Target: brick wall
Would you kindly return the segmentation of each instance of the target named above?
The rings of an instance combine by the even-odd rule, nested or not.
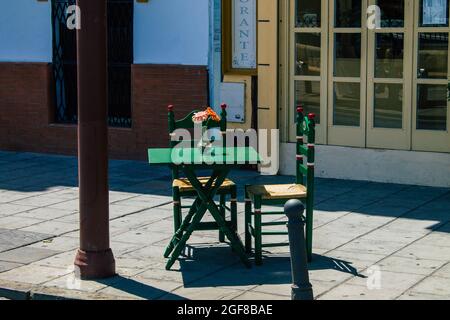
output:
[[[131,129],[123,128],[110,128],[109,133],[110,156],[114,158],[127,159],[146,159],[147,147],[156,147],[167,146],[167,104],[174,104],[176,113],[180,117],[193,109],[206,105],[207,101],[207,67],[199,66],[143,65],[133,65],[132,70],[132,117],[133,125]],[[51,65],[43,63],[0,63],[0,150],[24,151],[67,154],[76,154],[77,148],[76,133],[76,125],[61,125],[52,123],[53,115],[53,89]]]

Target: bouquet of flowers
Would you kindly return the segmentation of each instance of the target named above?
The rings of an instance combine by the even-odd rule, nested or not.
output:
[[[212,108],[208,107],[207,108],[205,111],[198,112],[193,115],[192,120],[195,123],[202,123],[210,119],[211,119],[214,121],[218,122],[222,119],[220,117]]]

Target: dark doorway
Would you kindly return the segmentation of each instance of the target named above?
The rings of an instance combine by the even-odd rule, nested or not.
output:
[[[133,21],[134,11],[133,0],[108,0],[108,100],[108,117],[109,125],[115,127],[131,127],[131,66],[133,62]],[[76,4],[76,0],[52,0],[53,51],[53,72],[55,84],[55,123],[77,124],[77,97],[76,30],[67,28],[68,7]]]

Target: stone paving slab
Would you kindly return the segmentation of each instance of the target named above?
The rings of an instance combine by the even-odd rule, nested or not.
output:
[[[57,236],[62,235],[68,232],[76,230],[80,227],[77,223],[70,223],[53,221],[43,221],[38,223],[34,223],[30,226],[24,227],[19,230],[30,232],[41,232],[52,235]]]
[[[41,241],[45,239],[48,239],[52,237],[51,235],[42,233],[29,232],[18,230],[0,229],[0,252],[16,248]]]
[[[437,271],[433,274],[434,276],[446,278],[450,278],[450,263],[448,263],[442,267]]]
[[[449,300],[449,296],[442,296],[434,295],[418,292],[408,291],[408,292],[404,294],[397,298],[397,300],[430,300],[434,301],[441,300]]]
[[[421,282],[414,286],[411,290],[411,292],[416,292],[444,297],[450,299],[449,293],[450,283],[450,278],[446,278],[434,276],[426,278]]]
[[[31,248],[40,248],[53,250],[63,252],[65,252],[79,247],[79,239],[65,236],[61,236],[59,237],[51,238],[44,241],[37,242],[28,246]]]
[[[103,293],[90,293],[79,290],[67,289],[63,289],[55,287],[46,287],[13,281],[0,280],[0,293],[1,299],[10,300],[64,300],[68,299],[83,300],[123,300],[125,298],[111,295],[107,295]]]
[[[115,256],[118,275],[110,279],[98,281],[81,281],[75,277],[73,262],[79,243],[79,219],[76,157],[0,152],[0,295],[10,299],[53,299],[63,297],[73,299],[256,299],[267,300],[290,299],[291,273],[288,247],[264,249],[264,265],[247,270],[227,244],[218,243],[218,231],[194,232],[183,255],[170,271],[165,270],[166,260],[162,255],[173,231],[170,171],[166,168],[150,168],[145,162],[110,161],[110,219],[111,247]],[[450,299],[450,189],[330,179],[317,179],[314,225],[313,262],[308,266],[316,299]],[[262,176],[250,171],[232,171],[231,178],[239,184],[238,221],[242,237],[244,220],[243,187],[246,183],[291,183],[295,178]],[[374,273],[381,276],[379,288],[371,289]],[[286,237],[278,236],[266,240],[286,241]],[[268,221],[283,220],[283,216],[270,217]],[[184,199],[183,204],[192,203],[192,199]]]
[[[3,261],[23,264],[27,264],[47,258],[55,255],[59,253],[58,251],[28,247],[21,247],[19,248],[0,253],[0,261]]]
[[[424,275],[429,275],[443,266],[444,262],[437,260],[418,259],[401,257],[393,255],[387,258],[378,263],[382,270],[399,273],[413,274]]]
[[[73,249],[68,251],[55,254],[51,256],[35,261],[30,265],[35,266],[51,267],[63,269],[70,269],[73,265],[77,249]],[[36,249],[38,248],[34,248],[32,249]]]
[[[0,272],[3,272],[17,268],[23,265],[24,264],[10,262],[4,261],[0,261]]]
[[[21,217],[38,219],[42,219],[43,218],[47,220],[50,219],[55,219],[70,215],[73,211],[69,210],[51,209],[53,208],[43,207],[45,208],[29,209],[27,211],[23,211],[14,215],[17,217]]]
[[[13,215],[29,211],[35,209],[35,207],[31,206],[16,205],[14,204],[4,203],[6,204],[0,204],[0,217],[5,216]]]
[[[431,245],[423,245],[415,243],[406,247],[397,253],[395,254],[398,256],[405,257],[409,257],[419,259],[426,259],[442,261],[447,262],[450,256],[450,247],[439,246]]]
[[[365,286],[353,285],[345,283],[337,287],[324,294],[319,298],[322,300],[391,300],[397,298],[397,293],[393,292],[377,290],[370,290]]]
[[[34,264],[22,266],[5,272],[0,273],[0,280],[13,281],[19,281],[25,283],[36,285],[45,283],[70,273],[74,270],[69,268],[60,268],[36,265]]]
[[[15,230],[17,229],[26,228],[40,223],[47,222],[43,219],[38,219],[22,217],[13,215],[14,216],[1,217],[0,220],[0,226],[5,229]],[[38,231],[42,232],[44,231],[40,230]],[[33,230],[28,230],[31,231]]]

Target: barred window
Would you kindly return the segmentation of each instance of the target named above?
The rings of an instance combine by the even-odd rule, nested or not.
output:
[[[115,127],[131,127],[131,65],[133,61],[133,0],[108,0],[108,105],[108,117],[109,125]],[[68,12],[69,6],[75,5],[77,0],[52,0],[53,51],[53,73],[55,84],[55,122],[73,124],[77,123],[77,73],[76,50],[76,30],[67,28]]]

